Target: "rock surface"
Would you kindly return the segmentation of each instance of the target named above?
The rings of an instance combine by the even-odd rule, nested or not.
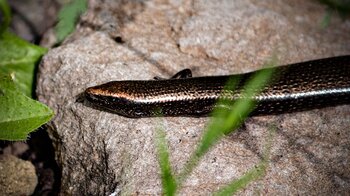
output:
[[[175,173],[179,172],[199,141],[209,118],[199,118],[179,117],[131,119],[91,108],[77,101],[79,95],[88,87],[114,80],[139,79],[150,79],[155,76],[168,77],[184,68],[191,68],[195,76],[230,74],[251,71],[262,67],[264,62],[274,55],[278,55],[280,64],[284,64],[337,55],[350,54],[350,22],[333,17],[327,29],[320,26],[327,9],[315,1],[292,0],[288,1],[225,0],[219,1],[163,1],[159,0],[141,1],[90,0],[88,12],[82,17],[76,30],[60,47],[53,49],[44,57],[40,67],[37,92],[39,99],[55,110],[56,116],[50,124],[50,131],[57,153],[57,159],[62,169],[62,195],[77,195],[83,194],[104,195],[113,193],[122,194],[161,194],[160,172],[155,149],[155,131],[160,122],[166,131],[172,167]],[[226,137],[207,154],[178,193],[184,195],[207,195],[233,180],[238,178],[260,161],[268,133],[268,128],[272,123],[279,126],[273,142],[272,151],[266,175],[243,189],[239,194],[306,195],[325,195],[350,193],[350,136],[349,105],[309,111],[275,116],[252,117],[248,119],[241,130]]]
[[[9,196],[14,195],[32,195],[38,182],[36,174],[35,169],[31,162],[22,160],[14,156],[10,155],[0,155],[0,195],[5,195]]]

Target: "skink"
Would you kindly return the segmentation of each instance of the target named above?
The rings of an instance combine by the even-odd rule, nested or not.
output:
[[[183,73],[178,74],[173,78],[169,79],[114,81],[85,89],[85,97],[93,104],[113,112],[124,116],[133,118],[158,116],[160,111],[162,116],[207,116],[213,109],[218,99],[221,98],[233,101],[241,98],[243,86],[254,74],[257,71],[253,72],[235,75],[198,77],[182,77]],[[257,101],[256,107],[252,114],[256,115],[275,114],[299,111],[345,104],[350,104],[350,55],[348,56],[341,56],[310,61],[271,68],[275,73],[268,84],[263,87],[260,92],[251,98]],[[230,78],[238,79],[239,81],[235,88],[222,94],[223,89]]]

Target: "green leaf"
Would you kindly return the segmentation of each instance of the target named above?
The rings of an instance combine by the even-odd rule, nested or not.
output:
[[[31,44],[26,41],[19,38],[11,33],[5,32],[0,38],[0,72],[11,75],[17,87],[24,93],[28,96],[31,96],[33,86],[34,73],[35,65],[38,61],[42,55],[46,53],[47,49]]]
[[[2,18],[3,16],[0,26],[0,35],[7,30],[8,27],[10,23],[11,18],[11,14],[9,6],[6,0],[0,0],[0,10],[2,14]]]
[[[267,165],[263,163],[265,162],[261,162],[261,163],[252,169],[251,169],[238,179],[233,181],[228,185],[213,195],[221,196],[232,195],[233,195],[239,191],[241,189],[245,187],[251,182],[257,179],[265,174],[266,166]]]
[[[255,167],[251,169],[242,176],[235,180],[234,180],[227,185],[221,188],[220,188],[218,192],[214,193],[214,195],[220,196],[233,195],[237,193],[240,190],[245,187],[250,183],[256,180],[265,175],[268,165],[270,158],[271,148],[273,139],[277,129],[275,125],[270,125],[269,130],[269,134],[267,139],[267,143],[264,150],[263,158]]]
[[[59,21],[55,28],[55,33],[57,37],[59,43],[63,41],[65,37],[67,37],[74,30],[75,26],[76,23],[80,15],[85,12],[87,8],[87,4],[86,0],[74,0],[70,3],[65,5],[60,11],[58,15]]]
[[[319,2],[329,7],[332,12],[339,14],[340,16],[344,18],[348,16],[349,16],[350,12],[350,1],[348,0],[319,0]]]
[[[245,84],[242,94],[243,99],[239,99],[232,103],[224,99],[220,100],[217,105],[221,106],[214,109],[213,115],[214,115],[202,137],[202,138],[194,153],[191,156],[189,161],[185,164],[184,168],[179,175],[177,179],[179,186],[181,186],[183,182],[198,164],[200,160],[209,150],[212,147],[223,137],[228,134],[233,132],[237,128],[239,127],[244,120],[255,107],[257,103],[251,98],[257,94],[263,89],[264,85],[268,83],[275,69],[264,69],[255,73],[250,80]],[[239,78],[232,78],[228,85],[226,85],[225,89],[235,89]],[[275,64],[274,62],[271,62],[267,65],[271,66]]]
[[[163,189],[163,195],[171,196],[175,194],[177,186],[177,184],[175,180],[175,178],[172,172],[170,163],[169,158],[169,154],[167,146],[167,144],[165,136],[166,136],[165,132],[162,128],[158,128],[156,134],[157,138],[156,139],[156,145],[158,154],[158,158],[160,166],[161,172],[161,177]]]
[[[54,114],[52,110],[45,105],[26,96],[16,88],[16,85],[13,81],[8,75],[0,74],[0,137],[1,140],[24,140],[27,138],[27,134],[36,129],[51,119]]]
[[[322,20],[321,21],[321,25],[320,23],[321,28],[325,28],[329,26],[331,19],[332,15],[331,11],[327,11],[324,16]]]

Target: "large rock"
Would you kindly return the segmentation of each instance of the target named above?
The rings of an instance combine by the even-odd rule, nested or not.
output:
[[[49,51],[41,63],[37,93],[40,100],[55,110],[56,115],[50,124],[49,133],[53,140],[57,153],[57,160],[62,169],[62,194],[83,194],[104,195],[113,193],[124,194],[161,194],[160,171],[155,150],[155,130],[161,125],[165,129],[171,156],[172,168],[176,174],[181,170],[200,139],[209,118],[176,117],[133,119],[127,118],[88,107],[77,100],[80,94],[88,87],[114,80],[139,79],[151,79],[155,76],[168,77],[184,68],[191,68],[195,76],[229,74],[251,71],[262,67],[264,62],[274,55],[279,56],[279,63],[283,64],[350,53],[350,22],[334,17],[326,28],[321,27],[322,20],[326,13],[326,8],[315,1],[247,1],[243,0],[203,1],[139,1],[91,0],[88,12],[82,17],[76,30],[62,45]],[[275,116],[252,117],[247,120],[244,127],[220,141],[203,159],[178,193],[192,195],[209,194],[234,179],[238,178],[260,161],[271,123],[279,126],[273,143],[271,155],[266,175],[243,189],[240,194],[264,194],[283,195],[290,194],[317,195],[344,194],[350,192],[350,143],[349,124],[350,106],[335,107]]]

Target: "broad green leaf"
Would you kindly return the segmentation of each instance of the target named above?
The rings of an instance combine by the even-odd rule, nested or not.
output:
[[[45,105],[26,96],[16,88],[16,85],[13,81],[9,75],[0,74],[0,136],[0,140],[24,140],[27,138],[27,134],[31,132],[39,127],[51,119],[54,114],[52,110]]]
[[[87,8],[87,4],[86,0],[72,0],[72,2],[63,6],[58,15],[59,21],[55,28],[55,33],[57,37],[57,39],[59,43],[63,41],[65,37],[66,37],[74,30],[75,26],[76,23],[79,17]]]
[[[24,93],[28,96],[31,96],[33,86],[34,73],[35,65],[38,61],[42,55],[46,53],[47,49],[31,44],[26,41],[19,38],[11,33],[5,32],[0,38],[0,72],[11,75],[17,87]]]

